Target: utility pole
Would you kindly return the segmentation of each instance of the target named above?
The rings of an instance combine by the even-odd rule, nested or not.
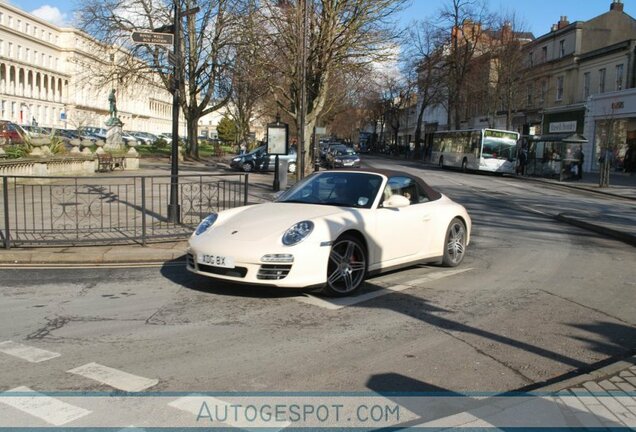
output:
[[[183,11],[181,9],[180,0],[174,0],[174,49],[173,47],[174,61],[173,78],[172,82],[173,92],[172,129],[171,168],[170,200],[168,207],[168,220],[173,223],[180,223],[179,187],[178,180],[179,136],[180,90],[180,73],[183,60],[182,58],[180,38],[181,34],[181,18],[195,14],[201,9],[197,6]]]
[[[302,34],[300,52],[301,56],[300,79],[300,110],[300,123],[301,127],[299,133],[299,165],[298,163],[299,172],[298,179],[303,179],[305,171],[305,153],[306,143],[305,128],[307,113],[306,71],[307,65],[307,50],[308,28],[308,0],[301,0],[303,8],[302,14]]]
[[[172,125],[171,171],[170,196],[168,208],[168,220],[173,223],[180,223],[180,213],[178,179],[178,168],[179,130],[179,112],[180,108],[179,93],[180,85],[179,74],[181,66],[180,38],[181,30],[181,9],[179,0],[174,0],[174,45],[173,49],[174,55],[174,63],[172,84],[173,94]]]

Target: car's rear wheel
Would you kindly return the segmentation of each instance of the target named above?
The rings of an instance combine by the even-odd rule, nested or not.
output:
[[[252,163],[248,162],[244,163],[243,163],[241,167],[244,172],[250,172],[252,171],[254,167]]]
[[[332,246],[327,267],[327,283],[323,289],[323,293],[330,296],[339,297],[350,295],[357,291],[361,286],[366,276],[367,268],[367,255],[365,247],[359,239],[351,235],[345,234],[337,239]]]
[[[449,225],[445,239],[444,253],[442,263],[445,266],[450,267],[454,267],[460,264],[463,260],[465,255],[467,235],[466,227],[460,218],[454,218]]]

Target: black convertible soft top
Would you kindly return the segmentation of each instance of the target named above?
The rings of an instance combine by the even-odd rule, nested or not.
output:
[[[425,182],[421,177],[410,174],[405,172],[393,170],[375,169],[362,169],[363,172],[376,173],[387,177],[398,176],[405,176],[413,179],[425,192],[430,201],[434,201],[441,198],[442,194],[434,189]]]

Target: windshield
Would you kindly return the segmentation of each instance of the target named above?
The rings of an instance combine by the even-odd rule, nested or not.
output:
[[[301,181],[278,198],[277,202],[299,203],[310,204],[339,206],[359,208],[371,208],[380,188],[382,181],[382,177],[376,174],[360,173],[344,173],[327,171],[315,174]]]
[[[487,137],[484,140],[482,151],[482,157],[487,158],[511,160],[515,160],[516,150],[516,144],[515,140]]]
[[[339,156],[351,156],[356,155],[356,153],[353,149],[349,148],[346,149],[338,150],[336,154]]]

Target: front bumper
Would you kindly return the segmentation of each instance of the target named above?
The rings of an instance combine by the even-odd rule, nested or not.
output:
[[[326,283],[328,257],[330,252],[330,247],[314,243],[301,244],[291,247],[275,247],[261,253],[252,250],[244,245],[233,245],[220,251],[208,246],[191,242],[187,254],[187,269],[192,272],[207,277],[239,283],[287,288],[302,288],[320,286]],[[234,263],[234,268],[216,267],[198,263],[197,256],[204,254],[216,254],[233,257]],[[294,258],[293,263],[283,263],[265,262],[260,259],[266,254],[291,254]]]
[[[335,161],[333,162],[333,166],[336,168],[360,168],[360,162],[359,160],[357,161],[350,162],[346,161],[339,161],[341,162]]]

